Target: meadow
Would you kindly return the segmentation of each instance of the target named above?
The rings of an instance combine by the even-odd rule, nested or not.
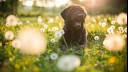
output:
[[[20,23],[18,25],[14,26],[10,26],[6,24],[6,19],[0,18],[0,72],[65,72],[57,67],[57,65],[59,58],[65,55],[74,55],[78,57],[80,61],[79,64],[80,65],[76,67],[72,70],[67,72],[126,72],[127,70],[127,25],[125,24],[120,25],[118,22],[116,22],[117,15],[111,15],[107,14],[105,15],[87,16],[86,21],[84,25],[87,30],[88,34],[87,38],[88,42],[86,47],[82,50],[76,50],[72,47],[68,49],[64,52],[60,50],[59,45],[59,41],[60,37],[55,33],[63,29],[64,23],[63,19],[59,16],[48,16],[42,17],[44,16],[36,17],[18,17]],[[39,30],[46,39],[47,41],[47,46],[45,52],[41,54],[33,55],[26,54],[22,53],[19,49],[12,46],[12,44],[13,40],[17,37],[18,31],[22,28],[27,26],[28,27],[33,27]],[[118,50],[114,49],[110,50],[105,47],[103,42],[106,37],[106,36],[117,33],[121,34],[121,35],[125,41],[125,45],[120,49]],[[10,40],[7,40],[5,37],[5,33],[8,31],[12,31],[14,34],[14,39]],[[110,27],[112,29],[109,31]],[[63,66],[68,66],[68,64]],[[64,68],[65,70],[69,68]],[[121,44],[122,42],[118,43]]]

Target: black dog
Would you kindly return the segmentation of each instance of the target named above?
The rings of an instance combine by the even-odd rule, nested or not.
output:
[[[64,20],[65,24],[63,29],[65,32],[65,33],[61,39],[60,40],[60,45],[62,50],[64,50],[69,47],[74,46],[77,48],[75,49],[83,49],[85,46],[87,42],[87,38],[86,31],[84,27],[84,24],[87,13],[86,12],[81,6],[77,5],[74,5],[70,6],[64,9],[61,13],[61,15]]]

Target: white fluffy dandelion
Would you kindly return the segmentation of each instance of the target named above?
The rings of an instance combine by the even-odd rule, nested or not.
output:
[[[101,25],[103,27],[105,27],[106,26],[106,22],[102,22]]]
[[[48,23],[53,23],[54,22],[53,18],[49,18]]]
[[[125,13],[120,13],[117,18],[117,23],[120,25],[127,24],[127,14]]]
[[[49,40],[53,43],[57,42],[57,41],[54,37],[53,39]]]
[[[124,32],[127,32],[127,26],[124,30]]]
[[[52,60],[56,60],[58,58],[58,54],[54,53],[52,53],[51,55],[50,53],[50,57]]]
[[[52,29],[53,31],[57,31],[58,29],[58,27],[52,27]]]
[[[60,32],[63,36],[64,32],[65,34],[64,30],[60,30]]]
[[[19,49],[22,53],[34,55],[37,55],[45,52],[46,45],[47,43],[45,38],[44,38],[39,30],[33,27],[24,27],[26,28],[22,28],[18,33],[17,39],[20,40],[22,45],[21,46]]]
[[[14,33],[12,31],[9,31],[5,32],[5,38],[8,40],[13,40],[14,38]]]
[[[17,39],[16,39],[12,41],[12,46],[16,48],[21,48],[21,41]]]
[[[57,38],[60,38],[62,35],[60,31],[57,31],[55,34],[56,39]]]
[[[99,36],[95,36],[94,38],[95,40],[99,40]]]
[[[108,34],[114,34],[114,32],[112,28],[111,27],[107,29]]]
[[[65,71],[71,71],[75,68],[81,65],[79,64],[81,63],[79,58],[77,56],[73,55],[66,55],[61,57],[60,57],[57,62],[57,66],[60,70]]]
[[[123,30],[123,28],[124,27],[120,26],[119,25],[118,30]]]
[[[115,29],[115,26],[113,25],[109,28]]]
[[[15,15],[9,15],[6,20],[6,26],[16,26],[18,24],[18,20]]]
[[[44,24],[44,26],[43,24],[44,28],[48,28],[48,25]]]
[[[42,19],[41,16],[38,16],[38,23],[41,24],[42,23]]]
[[[115,24],[117,22],[115,21],[111,21],[111,24]]]
[[[118,29],[118,33],[123,33],[124,31],[123,27],[121,26],[119,26]]]
[[[127,35],[125,34],[121,36],[124,38],[127,38]]]
[[[40,29],[41,32],[45,32],[45,29],[43,28]]]
[[[125,40],[124,39],[121,35],[117,34],[115,34],[107,36],[103,42],[103,44],[107,50],[112,51],[118,51],[122,50],[125,44]]]

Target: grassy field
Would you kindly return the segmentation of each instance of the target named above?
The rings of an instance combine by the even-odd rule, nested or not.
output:
[[[59,58],[64,55],[75,55],[79,57],[80,59],[80,66],[77,67],[71,71],[68,72],[126,72],[127,70],[127,42],[126,44],[127,37],[123,38],[125,39],[125,45],[122,50],[118,51],[110,51],[105,48],[103,44],[104,38],[105,40],[106,35],[110,35],[109,34],[107,30],[112,26],[116,27],[114,29],[113,27],[114,33],[120,32],[118,31],[119,27],[121,27],[123,28],[123,32],[119,33],[123,36],[123,35],[127,36],[127,32],[126,30],[127,26],[125,25],[119,25],[116,21],[115,23],[116,17],[115,15],[98,15],[96,16],[87,16],[86,21],[84,25],[88,32],[88,37],[87,35],[88,42],[87,47],[86,45],[85,49],[78,51],[73,48],[71,48],[67,49],[64,53],[60,50],[59,46],[59,42],[57,41],[60,39],[55,37],[55,33],[63,28],[64,23],[62,18],[60,16],[50,17],[43,17],[42,15],[42,22],[40,23],[37,21],[38,17],[19,17],[19,19],[22,23],[21,25],[13,26],[9,26],[9,27],[4,24],[6,24],[5,19],[1,19],[0,22],[1,23],[0,26],[0,72],[63,72],[62,70],[58,69],[57,64]],[[10,30],[15,33],[13,34],[15,35],[14,38],[18,37],[17,36],[17,34],[20,28],[27,26],[32,27],[38,28],[47,40],[47,47],[45,53],[40,55],[30,55],[22,54],[18,49],[13,47],[12,44],[12,40],[6,40],[4,36],[5,32],[9,30]],[[54,53],[58,55],[58,57],[54,59],[51,58],[51,54],[53,54]]]

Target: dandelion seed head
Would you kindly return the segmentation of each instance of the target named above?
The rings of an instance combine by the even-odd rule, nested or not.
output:
[[[114,32],[112,28],[111,27],[107,29],[108,34],[114,34]]]
[[[127,24],[127,14],[125,13],[120,13],[117,18],[117,23],[120,25]]]
[[[38,16],[38,23],[41,24],[42,23],[42,19],[41,16]]]
[[[124,32],[127,32],[127,26],[124,30]]]
[[[8,26],[16,26],[18,24],[18,20],[15,15],[9,15],[6,19],[6,24],[9,24],[6,26],[10,25]]]
[[[48,21],[48,23],[53,23],[54,22],[53,18],[50,18]]]
[[[52,27],[52,29],[53,31],[57,31],[58,29],[58,27]]]
[[[124,27],[120,26],[119,25],[118,30],[123,30],[123,28]]]
[[[54,37],[53,39],[49,40],[53,43],[57,42],[57,41]]]
[[[60,57],[57,62],[57,66],[60,70],[65,71],[71,71],[75,68],[79,66],[80,66],[80,60],[77,56],[73,55],[66,55],[61,57]]]
[[[50,56],[50,57],[52,60],[56,60],[58,58],[58,54],[54,53],[53,52]]]
[[[44,26],[43,24],[44,28],[48,28],[48,25],[44,24]]]
[[[109,28],[115,29],[115,26],[113,25]]]
[[[39,30],[33,27],[25,27],[20,30],[19,31],[17,37],[18,40],[20,40],[22,45],[21,44],[21,48],[18,49],[24,54],[36,55],[44,53],[46,48],[47,42],[46,40]]]
[[[21,48],[21,41],[17,39],[16,39],[12,41],[12,46],[16,48]]]
[[[95,36],[94,38],[95,40],[99,40],[99,36]]]
[[[127,38],[127,35],[125,34],[121,36],[124,38]]]
[[[106,22],[102,22],[101,25],[103,27],[105,27],[106,26]]]
[[[117,22],[115,21],[111,21],[111,24],[115,24]]]
[[[57,38],[60,38],[62,35],[60,31],[57,31],[55,34],[56,39]]]
[[[8,40],[13,40],[14,38],[14,33],[12,31],[9,31],[5,32],[5,38]]]
[[[122,50],[125,44],[125,40],[124,39],[121,35],[117,34],[115,34],[107,36],[103,42],[103,44],[107,50],[112,51],[118,51]]]
[[[45,29],[43,28],[40,29],[41,32],[45,32]]]

